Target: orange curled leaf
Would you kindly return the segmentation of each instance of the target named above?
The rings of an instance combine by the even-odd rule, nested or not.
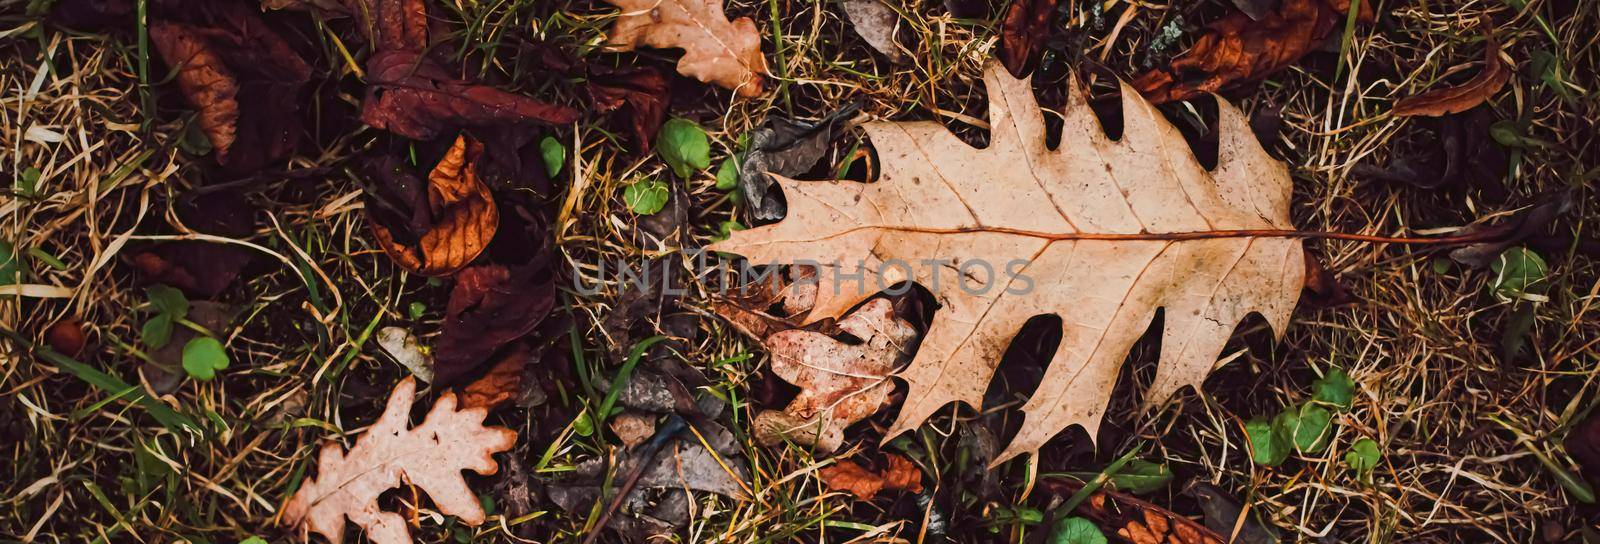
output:
[[[461,407],[466,408],[484,407],[491,410],[515,399],[522,394],[523,380],[523,372],[531,358],[530,351],[525,344],[518,343],[511,347],[508,352],[497,358],[485,375],[461,388]]]
[[[903,490],[913,493],[920,493],[923,488],[921,483],[922,473],[911,460],[896,454],[886,454],[888,466],[881,472],[869,471],[854,461],[846,460],[818,470],[818,476],[829,489],[848,492],[863,500],[871,500],[880,492],[886,490]]]
[[[410,271],[429,276],[449,275],[467,265],[485,249],[497,230],[498,213],[489,189],[478,177],[474,162],[482,147],[478,142],[461,135],[429,175],[425,206],[432,221],[416,239],[416,244],[402,243],[391,229],[379,221],[372,221],[372,229],[381,246],[394,262]]]
[[[1500,91],[1511,77],[1511,71],[1506,63],[1500,57],[1500,47],[1497,41],[1490,36],[1485,47],[1484,70],[1462,85],[1433,90],[1398,100],[1392,113],[1396,116],[1421,116],[1436,117],[1463,112],[1483,103]]]

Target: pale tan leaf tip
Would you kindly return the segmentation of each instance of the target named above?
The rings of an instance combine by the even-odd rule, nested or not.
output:
[[[751,19],[746,17],[731,21],[725,15],[721,0],[605,0],[623,10],[611,30],[608,45],[618,50],[631,50],[640,45],[657,48],[679,48],[685,52],[677,65],[678,71],[686,76],[734,90],[739,96],[754,97],[762,93],[766,64],[760,48],[760,35]]]
[[[377,422],[362,435],[347,455],[337,443],[324,443],[319,455],[317,477],[307,479],[283,507],[283,521],[299,530],[303,538],[314,532],[337,544],[343,541],[345,519],[362,528],[369,539],[376,544],[400,544],[412,541],[404,518],[396,513],[379,510],[378,497],[387,490],[408,482],[422,489],[440,512],[457,517],[471,527],[485,522],[486,514],[460,472],[467,469],[487,476],[499,470],[491,454],[511,449],[516,440],[516,432],[504,428],[483,426],[487,408],[458,409],[454,393],[443,394],[418,427],[407,429],[408,414],[415,397],[415,380],[408,376],[396,386]]]
[[[822,262],[817,299],[808,321],[838,316],[877,292],[871,287],[909,279],[931,290],[941,306],[911,364],[898,375],[909,384],[907,397],[887,438],[914,428],[950,401],[977,406],[1010,340],[1029,318],[1049,313],[1062,317],[1062,339],[1040,385],[1024,407],[1026,424],[995,463],[1036,449],[1065,428],[1081,424],[1094,437],[1126,354],[1164,308],[1160,364],[1149,396],[1158,400],[1203,381],[1238,321],[1259,312],[1280,335],[1297,301],[1304,268],[1300,239],[1290,236],[1249,236],[1229,231],[1293,231],[1288,212],[1292,183],[1286,166],[1266,154],[1235,107],[1219,102],[1219,165],[1210,172],[1201,167],[1177,130],[1135,92],[1123,87],[1124,136],[1109,140],[1076,85],[1070,90],[1059,148],[1047,149],[1044,118],[1029,81],[1012,78],[995,62],[984,70],[989,97],[990,146],[975,150],[935,122],[875,122],[864,126],[883,164],[878,182],[778,180],[788,202],[788,217],[775,224],[737,232],[708,249],[742,255],[755,264]],[[989,273],[956,274],[961,263],[982,260]],[[860,271],[864,267],[864,281],[839,276]],[[897,263],[954,263],[905,268]]]

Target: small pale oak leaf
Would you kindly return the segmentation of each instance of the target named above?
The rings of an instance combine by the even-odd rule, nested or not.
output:
[[[403,515],[380,510],[379,495],[406,482],[421,488],[441,513],[454,516],[470,527],[483,523],[487,515],[460,472],[468,469],[483,475],[493,474],[499,469],[491,454],[508,450],[516,443],[516,432],[504,428],[483,426],[487,407],[458,409],[455,393],[446,392],[434,405],[419,426],[408,429],[407,421],[416,390],[415,380],[408,376],[395,387],[380,418],[361,436],[347,454],[337,443],[326,443],[320,451],[316,478],[308,478],[282,509],[282,520],[305,536],[314,531],[335,544],[342,544],[346,519],[362,528],[370,540],[377,544],[399,544],[413,542]]]
[[[1218,166],[1209,172],[1200,165],[1176,128],[1129,86],[1122,87],[1124,130],[1119,141],[1108,138],[1075,82],[1061,115],[1063,132],[1056,150],[1046,146],[1045,118],[1028,81],[1011,77],[995,62],[984,70],[989,99],[990,145],[973,149],[937,122],[873,122],[863,126],[883,163],[877,182],[777,180],[788,202],[788,217],[775,224],[737,232],[708,249],[742,255],[754,263],[829,263],[820,270],[817,302],[805,322],[838,316],[876,293],[859,286],[915,282],[929,289],[941,305],[909,367],[896,375],[910,387],[888,437],[913,429],[946,404],[958,401],[977,408],[1012,338],[1031,317],[1053,313],[1061,318],[1063,336],[1036,391],[1024,406],[1025,425],[994,463],[1036,450],[1061,430],[1080,424],[1094,437],[1122,365],[1132,346],[1164,308],[1159,366],[1146,401],[1163,400],[1187,384],[1199,387],[1238,321],[1257,312],[1281,335],[1297,300],[1304,271],[1302,244],[1288,217],[1292,184],[1287,168],[1267,154],[1253,137],[1242,112],[1219,100]]]

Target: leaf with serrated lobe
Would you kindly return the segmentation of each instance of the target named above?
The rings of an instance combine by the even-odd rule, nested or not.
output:
[[[936,122],[876,122],[863,125],[881,160],[882,174],[877,182],[778,180],[788,202],[788,216],[776,224],[736,232],[708,249],[745,256],[755,264],[821,262],[817,300],[806,322],[839,316],[880,289],[908,280],[928,288],[941,305],[909,367],[898,374],[910,387],[890,436],[913,429],[950,401],[978,407],[1004,351],[1025,322],[1038,315],[1060,315],[1063,336],[1040,385],[1023,408],[1026,423],[997,461],[1034,451],[1068,426],[1081,425],[1094,437],[1125,357],[1160,309],[1164,309],[1160,362],[1148,400],[1163,400],[1184,386],[1201,384],[1238,321],[1257,312],[1281,335],[1298,298],[1305,260],[1288,215],[1292,183],[1286,166],[1270,157],[1252,137],[1245,116],[1229,104],[1219,103],[1219,159],[1213,172],[1203,169],[1176,128],[1133,90],[1123,87],[1123,137],[1110,140],[1075,82],[1070,90],[1058,149],[1046,148],[1045,119],[1028,81],[1011,78],[996,62],[984,70],[989,97],[990,145],[974,149]]]
[[[685,52],[677,65],[678,71],[686,76],[734,90],[739,96],[754,97],[762,93],[766,64],[760,48],[760,36],[749,17],[730,21],[724,13],[721,0],[604,0],[622,10],[610,32],[609,47],[625,52],[641,45],[656,48],[679,48]]]
[[[483,523],[487,515],[460,472],[468,470],[487,476],[499,470],[492,454],[509,450],[515,444],[517,433],[505,428],[483,426],[487,411],[486,407],[458,409],[455,393],[447,392],[439,398],[419,425],[409,429],[408,420],[416,389],[414,378],[406,377],[395,387],[381,416],[346,453],[338,443],[326,442],[320,451],[316,478],[308,478],[282,508],[282,520],[304,536],[314,531],[336,544],[342,544],[346,519],[362,528],[369,539],[376,544],[399,544],[413,541],[403,515],[380,510],[379,495],[406,482],[422,489],[440,512],[457,518],[463,525],[476,526]]]

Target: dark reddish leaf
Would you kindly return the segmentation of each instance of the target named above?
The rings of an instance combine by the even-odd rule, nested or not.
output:
[[[1312,309],[1324,308],[1346,304],[1355,301],[1352,296],[1327,268],[1323,266],[1320,260],[1308,249],[1304,249],[1305,273],[1303,289],[1305,293],[1302,298],[1306,302],[1306,306]]]
[[[371,14],[374,23],[369,26],[377,32],[377,47],[381,50],[394,50],[421,51],[428,46],[428,20],[424,0],[344,0],[354,11]]]
[[[651,150],[655,135],[666,119],[670,97],[667,79],[659,70],[651,67],[617,70],[589,65],[590,82],[584,89],[597,112],[604,113],[619,111],[625,115],[636,146],[641,154],[648,154]]]
[[[1474,268],[1485,268],[1504,251],[1544,232],[1553,221],[1573,209],[1577,204],[1577,195],[1574,187],[1544,195],[1533,205],[1502,224],[1483,228],[1479,231],[1492,236],[1489,241],[1471,244],[1452,250],[1448,256],[1455,261]]]
[[[51,7],[50,18],[52,22],[71,28],[82,29],[99,29],[119,23],[128,23],[135,14],[134,0],[60,0]]]
[[[1007,10],[1001,24],[1001,59],[1006,68],[1014,77],[1023,78],[1039,61],[1050,27],[1059,0],[1013,0]]]
[[[238,245],[190,240],[162,243],[132,258],[133,264],[152,283],[165,283],[202,298],[213,297],[230,286],[254,257],[253,251]],[[238,239],[246,238],[253,234],[255,210],[241,194],[226,192],[218,192],[180,201],[175,207],[176,216],[187,228],[199,233]]]
[[[1571,456],[1578,461],[1581,472],[1589,482],[1600,485],[1600,410],[1592,410],[1578,424],[1571,428],[1563,442],[1564,447]]]
[[[1504,87],[1511,75],[1511,70],[1501,58],[1499,43],[1491,35],[1486,44],[1483,70],[1470,80],[1461,85],[1434,90],[1398,100],[1392,113],[1397,116],[1424,116],[1437,117],[1466,111],[1486,101]]]
[[[379,244],[395,263],[411,271],[430,276],[447,275],[465,267],[485,249],[496,233],[499,222],[498,211],[489,189],[476,175],[476,159],[483,147],[475,140],[461,136],[429,174],[425,200],[416,190],[415,183],[405,177],[404,171],[383,173],[378,176],[398,181],[392,189],[411,210],[408,221],[391,227],[392,221],[383,221],[387,214],[377,213],[370,223]],[[402,168],[389,161],[388,168]]]
[[[199,111],[198,124],[211,141],[219,163],[235,171],[249,171],[286,156],[297,146],[303,131],[300,115],[301,91],[310,78],[310,66],[258,14],[236,1],[204,5],[183,22],[153,21],[149,27],[150,39],[164,62],[176,72],[176,81],[188,103]]]
[[[486,255],[490,264],[464,269],[456,275],[456,284],[450,295],[440,336],[436,344],[435,370],[440,384],[450,384],[470,374],[504,346],[521,338],[540,325],[554,307],[556,290],[550,255],[551,239],[543,216],[527,208],[526,199],[510,193],[502,201],[502,224]]]
[[[440,337],[436,345],[436,377],[440,384],[454,384],[473,371],[501,347],[520,338],[532,330],[549,314],[555,303],[555,283],[543,262],[510,267],[494,264],[466,268],[456,275],[456,284],[451,292]]]
[[[1257,81],[1292,64],[1321,45],[1326,37],[1344,21],[1337,4],[1330,7],[1330,2],[1348,6],[1348,2],[1333,0],[1283,0],[1278,9],[1255,21],[1243,12],[1235,12],[1209,25],[1189,51],[1166,66],[1149,71],[1135,78],[1132,84],[1149,101],[1156,104],[1193,98],[1239,84]]]
[[[443,66],[419,52],[395,50],[377,52],[368,62],[369,87],[363,105],[362,118],[367,124],[412,139],[429,141],[448,129],[531,122],[554,125],[574,122],[580,117],[576,110],[503,91],[490,86],[454,79]]]

